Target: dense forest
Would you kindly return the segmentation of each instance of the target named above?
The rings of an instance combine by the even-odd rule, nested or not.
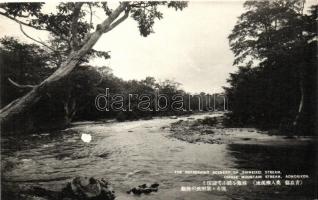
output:
[[[228,119],[227,124],[231,126],[254,126],[265,129],[278,129],[280,133],[289,134],[309,135],[315,133],[317,108],[317,9],[317,5],[311,7],[310,10],[304,10],[304,1],[295,0],[291,1],[247,1],[244,5],[246,12],[240,16],[229,38],[231,48],[235,55],[234,65],[239,67],[237,73],[232,73],[228,79],[229,87],[225,87],[226,94],[229,98],[229,107],[232,112],[228,114]]]
[[[116,119],[120,121],[147,118],[154,116],[181,115],[199,111],[207,111],[213,109],[224,110],[224,97],[219,94],[215,94],[215,108],[213,94],[204,93],[192,94],[186,92],[180,88],[180,83],[170,80],[158,81],[152,77],[147,77],[143,80],[132,80],[126,81],[116,76],[112,73],[112,69],[106,66],[92,66],[83,64],[80,65],[61,81],[54,84],[32,109],[32,110],[20,119],[26,122],[29,118],[29,123],[18,123],[27,125],[26,130],[46,130],[52,128],[61,128],[67,126],[71,121],[86,120],[93,120]],[[27,93],[36,84],[42,81],[54,72],[55,68],[51,67],[52,58],[46,54],[43,55],[44,49],[37,45],[24,43],[11,37],[5,37],[0,40],[0,52],[3,62],[0,66],[1,74],[1,107],[3,107]],[[141,101],[137,98],[132,98],[129,102],[127,97],[122,104],[127,108],[129,103],[132,109],[124,111],[111,109],[108,111],[101,111],[96,108],[95,101],[96,97],[100,94],[104,94],[107,87],[110,91],[110,95],[120,94],[126,97],[131,94],[142,95],[148,95],[151,100],[151,105],[155,103],[153,97],[157,90],[168,98],[167,110],[157,111],[153,109],[148,111],[141,110],[136,108]],[[185,111],[172,110],[173,96],[183,96],[183,107]],[[52,120],[54,120],[55,124],[51,124]],[[165,105],[164,101],[161,105]]]

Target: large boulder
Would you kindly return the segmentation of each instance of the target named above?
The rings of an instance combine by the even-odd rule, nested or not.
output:
[[[61,194],[62,199],[81,200],[114,200],[115,198],[115,193],[109,183],[103,179],[99,180],[92,177],[91,178],[83,177],[76,177],[69,183],[67,185],[62,191]]]

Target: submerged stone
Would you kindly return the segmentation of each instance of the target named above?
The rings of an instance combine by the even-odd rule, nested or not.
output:
[[[157,192],[158,190],[159,185],[158,183],[154,183],[149,186],[147,184],[143,184],[133,188],[126,192],[129,194],[131,194],[131,193],[135,195],[148,194],[152,192]]]

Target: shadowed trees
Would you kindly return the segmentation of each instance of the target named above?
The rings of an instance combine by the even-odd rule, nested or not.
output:
[[[225,89],[229,97],[230,107],[232,111],[230,119],[233,123],[244,124],[256,124],[262,127],[273,128],[279,127],[290,132],[297,130],[303,134],[308,134],[314,130],[314,123],[316,103],[315,87],[317,79],[317,34],[316,30],[317,24],[317,6],[313,6],[308,14],[304,14],[304,1],[298,0],[289,1],[281,0],[273,1],[246,1],[244,5],[247,11],[240,16],[229,38],[231,48],[235,55],[234,65],[239,66],[238,72],[231,74],[228,80],[231,86]]]
[[[39,102],[42,96],[46,94],[49,88],[53,85],[59,82],[69,74],[75,67],[84,62],[92,55],[108,57],[107,52],[99,52],[93,49],[93,47],[102,35],[112,30],[130,16],[137,21],[140,32],[142,36],[146,36],[153,32],[153,26],[155,19],[161,19],[163,16],[159,9],[160,6],[166,6],[177,10],[181,10],[188,5],[186,2],[135,2],[120,2],[114,10],[109,6],[107,2],[97,3],[93,2],[89,3],[82,2],[70,3],[59,3],[54,12],[48,13],[43,12],[44,3],[4,3],[0,4],[0,14],[20,24],[20,29],[25,36],[44,46],[55,55],[55,59],[57,68],[50,76],[38,84],[22,97],[9,104],[1,110],[0,114],[1,118],[1,126],[4,130],[11,129],[18,127],[16,119],[21,119],[18,123],[30,123],[22,120],[21,114],[30,113],[34,105]],[[51,45],[33,38],[24,31],[23,26],[33,27],[34,29],[47,31],[50,33],[55,45]],[[93,19],[93,14],[95,9],[101,9],[105,14],[105,18],[100,24],[94,24]]]

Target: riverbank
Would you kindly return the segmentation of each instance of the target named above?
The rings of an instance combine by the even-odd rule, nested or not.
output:
[[[180,140],[185,141],[189,143],[197,143],[220,144],[251,144],[258,143],[271,144],[283,142],[286,143],[288,140],[288,144],[292,144],[300,142],[310,142],[314,139],[311,137],[305,137],[303,136],[299,137],[293,136],[275,135],[271,134],[271,131],[262,131],[255,128],[228,128],[223,126],[224,114],[219,114],[219,115],[211,117],[208,116],[202,119],[187,118],[186,120],[178,120],[177,122],[171,123],[169,127],[163,127],[165,128],[169,128],[171,134],[167,136],[173,138]]]
[[[182,192],[180,187],[201,185],[202,181],[211,179],[219,181],[222,177],[214,175],[209,176],[176,174],[175,170],[213,170],[217,171],[251,169],[259,170],[264,169],[280,170],[292,174],[309,174],[308,184],[301,188],[285,187],[278,187],[274,189],[278,192],[270,199],[311,199],[313,189],[307,185],[316,179],[311,171],[315,165],[315,152],[314,145],[306,145],[301,139],[279,139],[275,136],[271,136],[261,133],[245,131],[250,135],[251,140],[242,140],[242,142],[255,142],[251,145],[239,144],[213,144],[198,142],[190,143],[171,137],[170,125],[179,121],[202,119],[206,117],[219,117],[222,113],[213,114],[209,113],[179,117],[160,117],[148,120],[102,123],[97,121],[83,122],[58,132],[48,132],[40,135],[35,134],[23,137],[12,137],[1,141],[2,151],[2,186],[7,185],[17,193],[23,189],[36,187],[59,192],[75,177],[88,177],[105,178],[113,187],[118,200],[138,199],[143,200],[190,199],[204,200],[209,199],[256,199],[269,199],[268,186],[255,188],[252,184],[245,187],[229,187],[226,193],[217,191],[205,192]],[[148,194],[142,194],[138,197],[126,192],[145,183],[149,184],[156,183],[160,184],[159,191]],[[82,134],[91,134],[91,141],[87,143],[81,139]],[[231,129],[223,128],[227,134]]]

